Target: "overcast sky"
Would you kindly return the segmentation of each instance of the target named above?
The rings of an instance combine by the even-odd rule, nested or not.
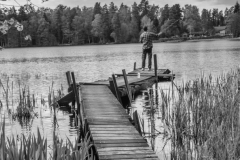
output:
[[[42,0],[31,0],[32,3],[40,7],[46,7],[55,8],[58,4],[62,4],[70,7],[74,7],[78,6],[81,7],[85,6],[89,7],[93,7],[96,2],[101,2],[101,7],[105,4],[110,4],[110,2],[114,2],[118,7],[122,3],[131,6],[135,1],[138,5],[139,4],[141,0],[100,0],[53,0],[49,0],[46,2],[42,3]],[[214,8],[218,8],[221,10],[225,10],[226,7],[230,7],[234,5],[238,1],[236,0],[149,0],[149,4],[154,4],[159,6],[162,7],[166,4],[168,4],[171,6],[174,4],[180,4],[182,8],[185,4],[190,4],[198,6],[201,11],[203,8],[210,9]],[[0,0],[0,4],[17,5],[19,4],[22,5],[26,4],[27,0],[5,0],[7,1]]]

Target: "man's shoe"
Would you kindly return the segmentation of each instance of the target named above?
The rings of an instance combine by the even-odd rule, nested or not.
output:
[[[143,71],[146,69],[142,68],[142,72]]]
[[[151,68],[149,68],[148,71],[151,71]]]

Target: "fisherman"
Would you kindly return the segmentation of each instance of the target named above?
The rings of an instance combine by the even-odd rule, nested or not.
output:
[[[148,56],[148,68],[149,72],[151,70],[152,62],[152,49],[153,47],[152,40],[157,38],[163,33],[161,32],[157,34],[151,33],[153,32],[148,32],[148,29],[146,25],[143,29],[145,31],[141,34],[139,42],[144,44],[143,45],[142,50],[143,48],[142,55],[142,71],[146,70],[145,69],[145,64],[147,54]]]

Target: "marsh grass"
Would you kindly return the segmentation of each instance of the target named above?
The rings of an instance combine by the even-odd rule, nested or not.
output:
[[[185,83],[174,91],[170,89],[168,92],[161,90],[161,104],[160,106],[162,115],[161,118],[164,129],[164,135],[165,143],[171,143],[171,159],[192,159],[196,160],[207,159],[225,160],[232,159],[240,159],[240,137],[239,133],[240,129],[240,94],[239,90],[240,78],[240,68],[235,71],[232,71],[227,74],[220,76],[213,80],[211,75],[207,77],[203,76],[201,78]]]
[[[0,160],[48,160],[46,159],[53,160],[95,160],[94,150],[94,146],[90,140],[90,135],[88,132],[83,140],[76,139],[74,143],[73,143],[67,138],[66,142],[65,142],[54,134],[54,140],[52,146],[48,146],[46,138],[42,137],[39,131],[37,132],[37,136],[33,135],[26,136],[21,134],[20,138],[16,138],[12,137],[13,138],[6,137],[5,128],[5,122],[3,119],[3,122],[0,127],[1,127],[0,134]],[[47,149],[51,149],[53,151],[48,155]]]
[[[6,137],[5,122],[5,118],[2,117],[2,119],[0,122],[0,160],[31,160],[29,159],[38,160],[45,160],[49,159],[58,160],[75,160],[79,159],[83,160],[87,159],[89,160],[93,160],[96,158],[96,154],[95,147],[92,143],[91,136],[86,130],[85,135],[78,135],[76,139],[72,142],[67,138],[64,140],[58,136],[56,129],[58,124],[57,120],[56,113],[59,108],[56,102],[59,99],[64,96],[63,93],[63,85],[59,90],[53,91],[54,81],[52,84],[49,88],[48,99],[46,102],[41,95],[41,104],[43,105],[48,104],[50,109],[54,112],[53,117],[53,124],[54,124],[52,133],[53,141],[52,145],[47,145],[47,139],[41,136],[39,129],[37,131],[37,135],[31,134],[27,136],[23,134],[15,137],[13,135]],[[5,102],[0,101],[0,111],[2,107],[7,108],[8,113],[13,119],[17,119],[20,123],[21,126],[28,126],[38,114],[34,110],[37,105],[37,99],[35,95],[31,93],[29,87],[22,85],[22,82],[18,81],[18,86],[14,88],[13,81],[11,86],[9,81],[9,77],[6,76],[4,83],[0,80],[0,87],[3,92],[3,101]],[[75,113],[76,122],[78,122],[79,117]],[[14,111],[13,106],[16,106],[16,111]],[[11,107],[11,99],[12,98],[12,110]],[[15,100],[13,100],[14,95]]]

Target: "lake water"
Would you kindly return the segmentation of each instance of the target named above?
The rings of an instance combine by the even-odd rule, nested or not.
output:
[[[49,87],[54,83],[53,88],[56,90],[63,86],[65,93],[67,93],[67,83],[65,73],[67,71],[74,71],[77,82],[90,82],[103,79],[107,79],[113,73],[121,73],[124,68],[127,72],[132,71],[134,62],[137,62],[137,67],[141,68],[141,44],[122,44],[118,45],[102,45],[84,46],[50,47],[22,48],[6,49],[0,52],[0,79],[5,85],[7,76],[12,84],[13,81],[14,91],[17,92],[18,90],[17,80],[20,79],[22,84],[30,87],[31,92],[37,96],[39,101],[42,96],[47,101],[47,95],[49,91]],[[225,73],[239,66],[240,58],[240,41],[220,40],[205,40],[197,42],[167,43],[154,43],[153,53],[157,54],[158,62],[158,68],[162,68],[169,69],[176,74],[175,82],[180,82],[196,78],[200,76],[202,72],[206,75],[211,74],[215,76]],[[38,105],[35,111],[39,113],[38,118],[34,118],[31,122],[21,123],[10,119],[5,108],[1,112],[2,119],[5,114],[7,135],[18,135],[23,134],[36,133],[38,127],[50,142],[52,138],[53,123],[52,112],[48,106],[44,106]],[[57,131],[60,137],[65,139],[66,135],[73,141],[76,136],[76,128],[73,124],[73,119],[71,115],[68,111],[58,110],[57,114],[58,124]],[[1,99],[4,103],[2,96],[3,90],[0,86]],[[13,99],[18,99],[15,95]],[[17,106],[14,105],[13,109]]]

